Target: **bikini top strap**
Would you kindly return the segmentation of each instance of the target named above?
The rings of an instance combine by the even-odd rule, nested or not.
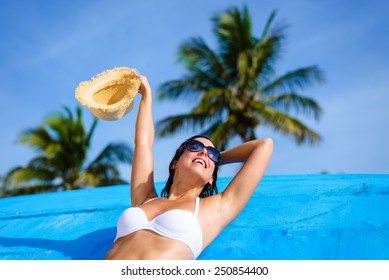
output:
[[[152,198],[144,202],[143,204],[146,204],[154,200],[159,198],[160,197],[156,197]]]
[[[196,197],[195,205],[194,216],[198,217],[197,216],[199,211],[199,206],[200,198],[198,197]]]

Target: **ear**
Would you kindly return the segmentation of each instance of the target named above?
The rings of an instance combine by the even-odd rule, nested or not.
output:
[[[177,160],[175,160],[175,162],[174,160],[170,169],[174,170],[176,168]]]
[[[211,176],[210,180],[208,182],[212,187],[213,180],[214,182],[214,178],[215,177]]]

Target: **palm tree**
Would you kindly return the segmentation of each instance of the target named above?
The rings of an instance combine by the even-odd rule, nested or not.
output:
[[[117,162],[131,164],[133,154],[132,149],[125,144],[121,143],[112,143],[107,145],[93,161],[86,163],[87,153],[90,147],[91,140],[98,121],[95,117],[87,134],[82,121],[82,112],[80,107],[76,107],[76,119],[68,107],[65,107],[65,113],[57,113],[47,118],[42,126],[24,131],[18,139],[20,143],[26,144],[38,151],[38,155],[34,158],[24,167],[17,167],[8,172],[4,177],[3,196],[17,195],[31,193],[52,191],[77,189],[87,187],[94,187],[121,184],[126,182],[120,178],[120,173],[117,167]]]
[[[295,109],[294,113],[302,113],[309,117],[313,116],[317,121],[320,116],[321,110],[318,104],[310,98],[299,95],[296,90],[302,89],[311,84],[324,81],[324,76],[321,70],[316,66],[305,67],[290,71],[280,76],[275,76],[275,64],[281,53],[284,40],[284,33],[285,27],[272,28],[276,12],[272,12],[267,22],[260,38],[255,38],[252,34],[251,20],[246,6],[240,11],[234,7],[212,18],[214,25],[213,31],[217,39],[217,51],[212,50],[202,38],[198,37],[189,39],[179,47],[178,56],[178,61],[184,64],[187,72],[183,78],[164,82],[159,89],[159,95],[160,100],[169,99],[174,100],[180,97],[187,98],[192,102],[197,102],[193,109],[188,113],[171,116],[161,120],[157,126],[157,133],[161,137],[174,133],[181,129],[195,129],[199,127],[203,129],[202,134],[209,136],[219,148],[225,148],[232,137],[238,136],[244,141],[256,139],[255,129],[261,125],[267,125],[284,134],[293,137],[298,144],[306,142],[314,143],[321,140],[319,135],[290,114],[290,110]]]

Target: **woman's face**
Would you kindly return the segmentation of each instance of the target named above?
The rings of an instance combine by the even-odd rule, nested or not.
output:
[[[204,182],[204,184],[208,183],[212,183],[212,178],[213,172],[215,168],[215,162],[208,157],[208,153],[205,147],[203,149],[197,152],[192,152],[185,148],[183,153],[175,165],[176,173],[178,170],[182,171],[186,170],[194,173],[200,176]],[[214,147],[213,143],[209,139],[199,137],[194,139],[204,144],[204,146],[209,146]]]

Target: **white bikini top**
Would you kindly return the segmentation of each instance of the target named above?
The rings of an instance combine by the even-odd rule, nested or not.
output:
[[[184,242],[192,251],[195,260],[198,257],[202,249],[202,231],[197,218],[199,207],[199,197],[196,198],[194,213],[180,209],[173,209],[160,214],[149,222],[146,215],[142,208],[134,207],[129,208],[124,211],[119,218],[117,226],[117,233],[115,241],[119,238],[140,230],[150,230],[160,235]],[[150,199],[147,203],[151,201]]]

